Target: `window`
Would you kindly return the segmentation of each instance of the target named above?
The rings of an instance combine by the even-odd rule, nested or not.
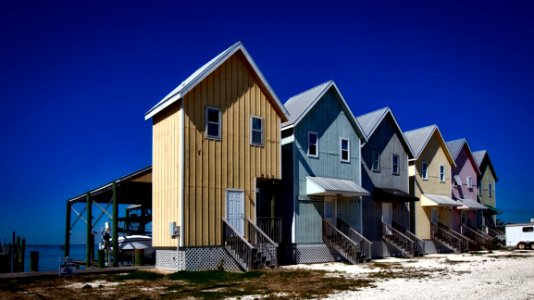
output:
[[[524,232],[534,232],[534,227],[523,227],[522,230]]]
[[[468,176],[466,178],[467,183],[467,187],[470,189],[474,188],[473,187],[472,177]]]
[[[493,195],[492,186],[491,182],[488,186],[488,189],[489,197],[492,197]]]
[[[462,183],[461,179],[459,175],[454,175],[454,177],[455,185],[460,186],[462,185]]]
[[[350,162],[350,142],[349,140],[345,138],[341,138],[340,141],[340,160],[343,162]]]
[[[393,154],[392,159],[392,174],[394,175],[398,175],[400,174],[399,161],[399,156],[397,154]]]
[[[261,146],[263,145],[263,119],[258,117],[253,117],[253,115],[250,119],[250,135],[251,141],[250,141],[252,145]]]
[[[221,137],[221,114],[219,109],[211,107],[206,107],[205,113],[206,125],[206,138],[220,139]]]
[[[380,155],[378,151],[374,150],[372,150],[372,163],[371,170],[374,172],[379,172],[380,170]]]
[[[478,181],[477,186],[478,192],[478,196],[482,196],[482,186],[481,181]]]
[[[313,132],[309,132],[308,135],[308,156],[313,157],[318,157],[318,138],[317,133]]]
[[[428,163],[425,161],[422,162],[421,171],[421,175],[422,179],[427,180],[428,178]]]
[[[445,166],[441,165],[439,167],[439,174],[440,182],[445,182]]]

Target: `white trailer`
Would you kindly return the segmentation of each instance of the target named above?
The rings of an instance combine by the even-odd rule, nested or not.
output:
[[[534,221],[533,223],[513,224],[509,224],[505,226],[506,243],[506,247],[516,248],[521,250],[524,249],[529,248],[534,250]]]

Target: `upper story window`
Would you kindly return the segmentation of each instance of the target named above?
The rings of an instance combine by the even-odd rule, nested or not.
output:
[[[470,189],[474,188],[473,187],[473,184],[472,177],[468,176],[466,178],[467,183],[467,187]]]
[[[492,189],[493,187],[491,183],[489,183],[488,188],[489,197],[492,197],[493,195],[493,191]]]
[[[376,150],[372,150],[372,163],[371,170],[374,172],[380,172],[380,153]]]
[[[205,132],[207,138],[217,139],[221,139],[221,113],[219,109],[218,108],[210,107],[206,107],[205,112],[205,123],[206,128],[205,129],[206,134]]]
[[[462,184],[462,183],[461,179],[459,175],[454,175],[454,184],[457,186],[461,186]]]
[[[313,132],[309,132],[308,135],[308,156],[313,157],[318,157],[318,148],[319,146],[318,141],[318,137],[317,133]]]
[[[343,162],[350,162],[350,140],[345,138],[340,138],[340,160]]]
[[[478,196],[482,196],[482,186],[481,181],[478,181],[477,185],[478,195]]]
[[[425,161],[423,161],[421,167],[421,176],[423,180],[427,180],[428,178],[428,163]]]
[[[252,145],[261,146],[263,145],[263,136],[264,138],[263,129],[263,119],[258,117],[251,116],[250,121],[250,141]]]
[[[392,159],[392,174],[394,175],[398,175],[400,174],[399,159],[399,155],[395,154],[393,154]]]
[[[439,167],[439,174],[440,182],[445,182],[445,166],[441,165]]]

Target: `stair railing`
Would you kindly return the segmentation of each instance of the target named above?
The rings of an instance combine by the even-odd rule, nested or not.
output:
[[[439,225],[435,223],[431,223],[431,237],[432,239],[436,239],[439,241],[443,241],[456,252],[461,252],[463,248],[462,243],[463,245],[463,243],[462,239],[458,237],[449,231],[447,227]]]
[[[469,245],[472,244],[476,244],[476,242],[475,241],[459,232],[458,232],[451,228],[449,228],[442,224],[439,225],[442,226],[457,237],[462,240],[462,247],[461,251],[465,251],[469,250]]]
[[[343,255],[347,260],[353,264],[358,264],[358,254],[360,250],[359,244],[354,241],[338,229],[332,224],[328,220],[323,219],[323,240],[329,247],[333,248]]]
[[[414,246],[414,250],[422,255],[425,253],[425,244],[423,240],[421,239],[416,235],[405,228],[399,224],[395,222],[392,222],[392,227],[396,229],[405,235],[415,243]]]
[[[278,263],[277,258],[278,244],[275,242],[266,234],[255,224],[249,219],[247,219],[248,232],[249,236],[249,240],[258,250],[260,254],[265,256],[269,260],[273,266],[277,267]]]
[[[223,218],[222,221],[222,245],[238,263],[243,270],[248,271],[252,269],[252,257],[254,246],[252,245],[243,237]]]
[[[371,259],[372,249],[372,242],[366,238],[356,230],[350,226],[350,225],[339,218],[337,218],[337,228],[354,242],[358,243],[361,254],[367,259]]]
[[[257,220],[257,226],[273,240],[274,242],[279,243],[282,241],[282,218],[278,217],[258,217]]]
[[[488,230],[488,234],[493,237],[497,239],[502,242],[506,241],[505,240],[505,233],[501,231],[488,226],[487,228]]]
[[[382,231],[383,239],[387,241],[392,240],[394,246],[403,252],[408,252],[404,253],[411,257],[413,257],[415,252],[415,242],[395,228],[392,225],[388,224],[382,220]]]
[[[477,244],[485,246],[487,248],[489,247],[493,238],[480,232],[477,230],[467,225],[461,225],[461,233],[472,240],[474,240]]]

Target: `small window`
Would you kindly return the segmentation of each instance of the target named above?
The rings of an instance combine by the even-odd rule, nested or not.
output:
[[[376,150],[372,150],[372,163],[371,170],[374,172],[379,172],[380,170],[380,155],[378,151]]]
[[[488,191],[489,197],[492,197],[493,195],[492,186],[491,182],[488,186]]]
[[[523,227],[522,230],[524,232],[534,232],[534,227]]]
[[[317,133],[313,132],[309,132],[308,135],[308,156],[313,157],[318,157],[318,138]]]
[[[421,175],[422,179],[427,180],[428,178],[428,163],[425,161],[422,162],[421,171]]]
[[[395,154],[393,154],[392,159],[392,174],[394,175],[398,175],[400,174],[399,161],[399,155]]]
[[[345,138],[341,138],[340,141],[340,158],[342,162],[350,162],[350,142],[349,140]]]
[[[441,165],[439,167],[439,171],[440,173],[439,174],[440,182],[445,182],[445,166]]]
[[[470,189],[474,188],[473,187],[472,177],[468,176],[466,178],[467,183],[467,187]]]
[[[251,143],[252,145],[261,146],[263,145],[263,135],[264,137],[263,130],[263,119],[258,117],[251,117],[250,120],[250,126],[251,130],[250,134],[251,138]]]
[[[481,181],[478,181],[477,186],[478,192],[478,196],[482,196],[482,186]]]
[[[454,175],[454,179],[455,185],[460,186],[462,185],[462,183],[461,179],[459,175]]]
[[[206,107],[205,113],[206,123],[206,138],[220,139],[221,137],[221,114],[219,109],[211,107]]]

